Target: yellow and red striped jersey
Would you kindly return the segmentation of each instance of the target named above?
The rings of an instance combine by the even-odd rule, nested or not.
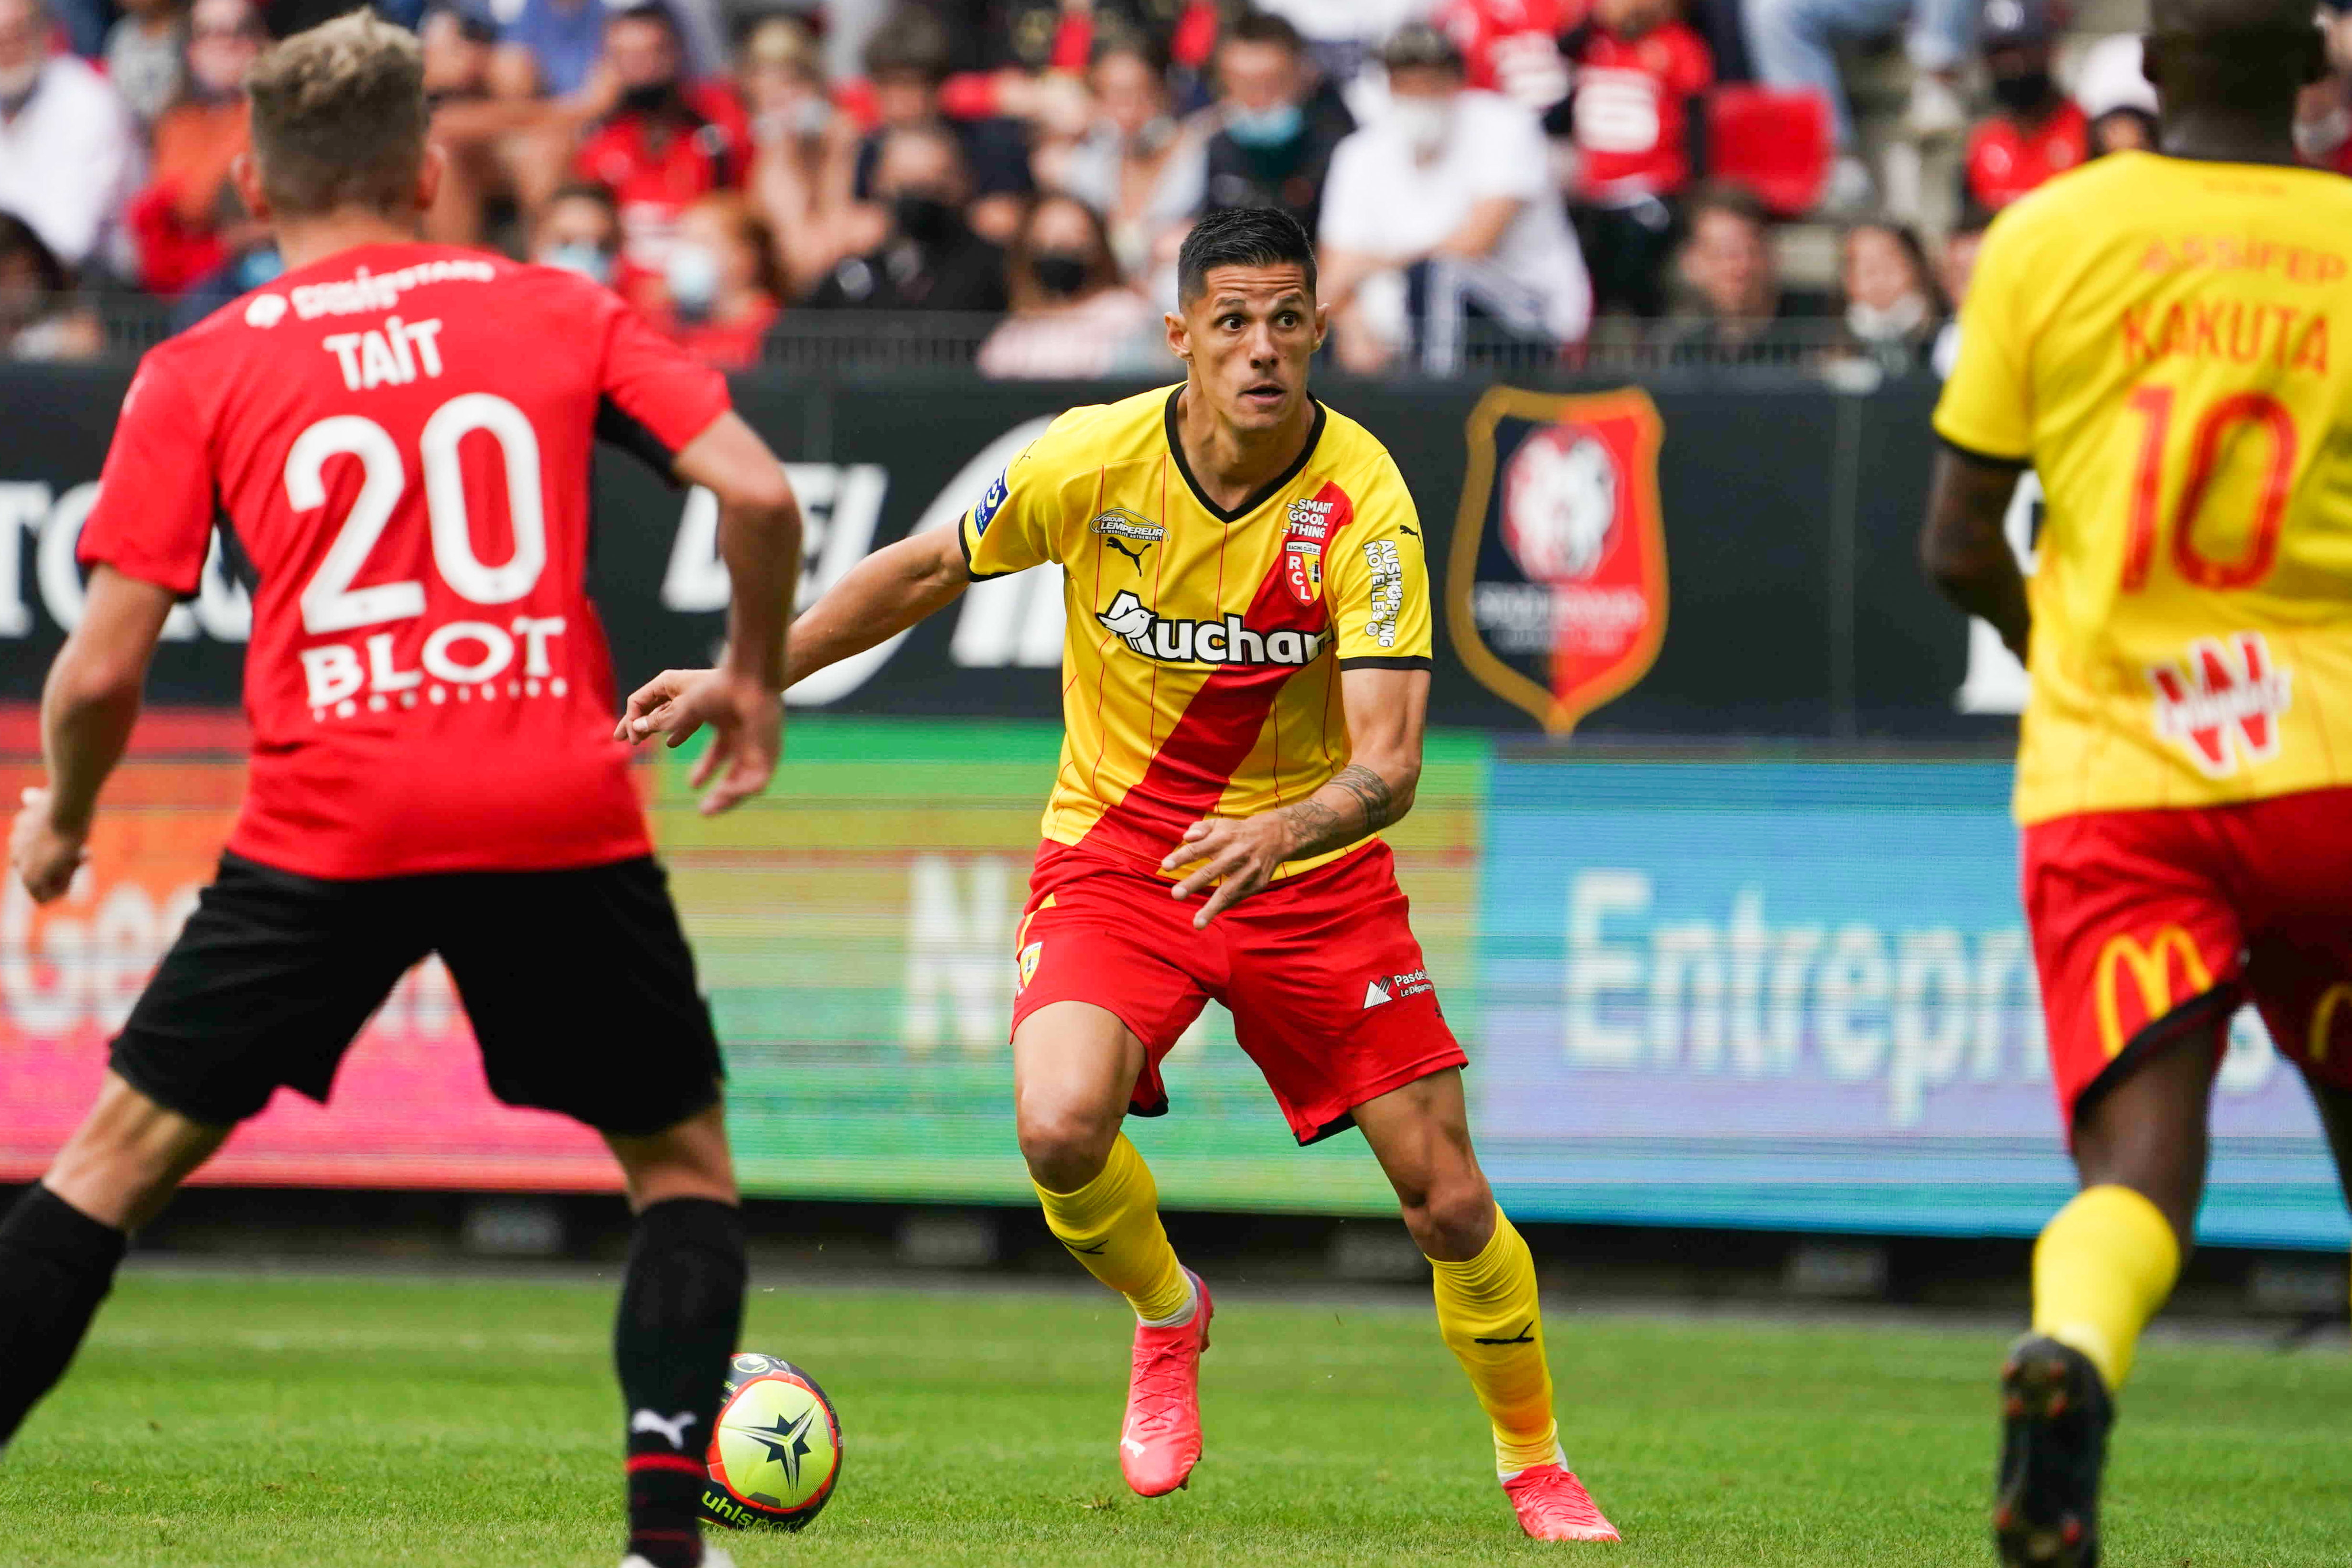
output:
[[[2058,177],[2003,212],[1989,230],[1962,314],[1959,358],[1934,419],[1939,435],[1963,450],[2034,465],[2048,497],[2032,598],[2031,696],[2024,719],[2014,807],[2026,824],[2083,811],[2208,805],[2352,783],[2352,344],[2333,346],[2352,331],[2352,183],[2332,173],[2125,153]]]
[[[1348,668],[1430,668],[1432,635],[1423,531],[1403,479],[1385,448],[1359,425],[1317,404],[1307,446],[1289,470],[1230,512],[1211,501],[1191,475],[1174,427],[1181,386],[1065,413],[1007,468],[960,523],[971,574],[980,580],[1052,562],[1064,568],[1067,628],[1063,664],[1066,736],[1043,836],[1154,868],[1196,819],[1254,815],[1302,801],[1326,784],[1350,756],[1338,674]],[[1352,845],[1283,866],[1285,876],[1335,859]]]

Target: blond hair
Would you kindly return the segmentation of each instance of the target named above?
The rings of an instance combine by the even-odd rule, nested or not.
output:
[[[252,140],[265,195],[279,216],[318,216],[352,205],[398,215],[410,209],[425,150],[428,114],[424,94],[422,52],[415,36],[361,9],[289,37],[265,53],[247,74]]]

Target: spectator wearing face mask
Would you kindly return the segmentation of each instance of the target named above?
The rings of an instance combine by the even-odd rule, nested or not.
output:
[[[134,128],[119,95],[93,68],[75,56],[52,52],[58,26],[41,0],[0,0],[0,209],[24,220],[64,267],[77,271],[94,259],[110,259],[103,248],[113,237],[112,220],[131,187],[139,155]]]
[[[1904,225],[1873,220],[1851,226],[1843,237],[1841,279],[1844,304],[1843,359],[1870,364],[1885,375],[1901,375],[1927,368],[1945,318],[1944,304],[1926,252],[1916,233]]]
[[[617,89],[616,106],[580,148],[573,163],[574,177],[603,184],[614,192],[620,209],[625,255],[633,263],[656,272],[661,269],[672,234],[687,207],[711,192],[740,188],[748,172],[751,137],[740,108],[724,86],[688,81],[681,33],[670,10],[658,2],[613,13],[605,25],[604,57]]]
[[[1125,371],[1140,373],[1158,360],[1148,334],[1159,319],[1144,297],[1122,285],[1103,220],[1092,207],[1069,196],[1049,195],[1037,202],[1024,219],[1011,251],[1009,271],[1012,314],[993,330],[980,350],[978,367],[983,375],[998,379],[1092,379]]]
[[[1664,272],[1678,229],[1676,203],[1702,170],[1705,94],[1714,82],[1714,67],[1707,45],[1677,16],[1677,0],[1596,0],[1589,20],[1562,37],[1559,49],[1573,73],[1570,93],[1546,116],[1546,130],[1567,136],[1576,153],[1574,211],[1577,231],[1593,276],[1598,306],[1654,319],[1664,310]]]
[[[1544,140],[1535,113],[1505,96],[1465,89],[1462,58],[1448,36],[1423,23],[1400,28],[1383,50],[1391,102],[1383,117],[1347,138],[1334,155],[1319,237],[1322,299],[1330,302],[1342,331],[1339,350],[1350,369],[1374,371],[1409,346],[1430,374],[1449,374],[1481,346],[1532,346],[1539,361],[1582,337],[1591,317],[1591,287],[1550,176]]]
[[[622,254],[622,237],[616,202],[608,188],[590,181],[560,186],[540,210],[531,229],[529,254],[534,263],[573,272],[604,286],[649,314],[657,313],[661,304],[660,277],[631,265]]]
[[[1988,0],[1982,17],[1982,48],[1997,112],[1976,126],[1968,139],[1963,174],[1965,204],[1984,212],[1997,212],[2053,176],[2081,164],[2089,156],[2088,117],[2057,85],[2051,69],[2055,23],[2046,0]]]
[[[1232,26],[1219,44],[1216,56],[1221,127],[1206,143],[1202,212],[1244,207],[1274,207],[1285,211],[1315,235],[1333,152],[1355,128],[1355,121],[1335,89],[1315,78],[1301,37],[1289,22],[1276,16],[1249,11]]]
[[[107,77],[140,124],[150,127],[182,91],[186,28],[184,0],[121,0],[122,14],[109,29],[103,59]]]
[[[250,148],[247,105],[242,90],[244,75],[267,45],[258,13],[247,0],[195,0],[188,24],[184,92],[156,122],[152,180],[127,208],[126,217],[139,247],[142,286],[155,293],[173,297],[236,261],[234,280],[254,288],[274,274],[277,256],[267,228],[245,210],[230,177],[231,164]]]
[[[866,47],[864,63],[880,122],[860,145],[851,194],[860,203],[875,202],[882,140],[895,130],[943,125],[957,141],[971,192],[967,217],[971,228],[996,244],[1010,238],[1034,188],[1027,134],[1019,122],[998,116],[950,120],[944,110],[940,94],[951,70],[951,43],[944,23],[927,6],[909,3],[894,8]],[[867,213],[867,223],[879,223],[879,211]]]
[[[748,193],[776,237],[779,258],[793,293],[814,286],[833,266],[860,247],[850,194],[860,134],[854,121],[833,103],[816,40],[806,26],[790,16],[772,15],[752,25],[739,52],[736,81],[750,117],[754,150]]]
[[[769,227],[753,207],[740,195],[724,192],[704,197],[686,212],[667,253],[662,279],[666,306],[661,321],[669,335],[691,354],[722,369],[743,369],[758,364],[767,332],[781,313],[784,285]]]
[[[940,127],[912,127],[888,132],[881,142],[875,171],[875,194],[889,216],[887,231],[878,247],[836,265],[808,301],[814,308],[999,314],[1007,303],[1003,251],[973,232],[962,216],[969,188],[960,144],[952,133]]]
[[[1738,186],[1702,186],[1693,194],[1688,209],[1688,234],[1677,262],[1685,297],[1660,339],[1672,357],[1706,363],[1783,363],[1799,357],[1800,349],[1780,327],[1809,314],[1804,301],[1782,289],[1771,247],[1768,213],[1753,193]]]
[[[1139,36],[1127,36],[1096,47],[1089,78],[1096,110],[1093,123],[1063,162],[1059,187],[1105,216],[1112,249],[1124,277],[1145,278],[1157,264],[1163,239],[1188,220],[1198,203],[1196,173],[1188,196],[1182,176],[1171,174],[1181,152],[1198,157],[1199,144],[1184,149],[1187,132],[1172,113],[1166,51]]]

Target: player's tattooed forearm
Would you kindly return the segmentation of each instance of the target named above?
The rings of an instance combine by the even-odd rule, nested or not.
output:
[[[1351,763],[1340,770],[1330,782],[1330,787],[1345,790],[1356,797],[1362,814],[1362,832],[1375,831],[1393,819],[1393,793],[1386,780],[1374,771],[1361,764]]]
[[[1304,857],[1336,848],[1389,824],[1395,816],[1393,793],[1387,782],[1372,769],[1351,763],[1337,773],[1324,788],[1339,790],[1354,799],[1353,812],[1311,798],[1286,808],[1296,843],[1292,857]]]
[[[1337,809],[1311,798],[1285,808],[1283,815],[1290,824],[1293,845],[1288,858],[1297,858],[1316,854],[1346,842],[1351,836]]]

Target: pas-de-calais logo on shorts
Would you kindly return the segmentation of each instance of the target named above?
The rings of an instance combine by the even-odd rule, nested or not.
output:
[[[1433,991],[1433,984],[1424,968],[1390,975],[1375,977],[1368,984],[1362,1007],[1367,1010],[1398,999]]]
[[[1556,733],[1566,733],[1588,712],[1628,689],[1649,671],[1662,645],[1667,611],[1666,563],[1655,468],[1664,426],[1654,405],[1640,389],[1565,397],[1497,386],[1484,395],[1467,422],[1470,461],[1446,572],[1446,611],[1456,645],[1474,677]]]
[[[1017,956],[1017,989],[1024,989],[1034,978],[1042,958],[1044,942],[1038,941],[1028,944],[1021,949]]]

